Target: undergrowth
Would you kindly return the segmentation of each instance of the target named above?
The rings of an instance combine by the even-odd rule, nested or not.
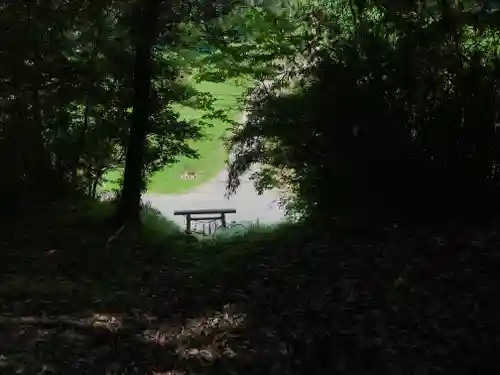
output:
[[[39,374],[43,371],[59,374],[393,374],[483,373],[495,369],[500,340],[498,323],[498,245],[500,238],[492,228],[476,228],[458,233],[385,231],[370,239],[363,233],[346,237],[301,224],[285,224],[270,230],[245,232],[240,235],[201,241],[183,234],[153,211],[146,209],[143,229],[135,233],[127,229],[120,231],[107,224],[112,206],[87,200],[84,204],[59,203],[37,207],[8,226],[2,235],[0,301],[0,374]]]

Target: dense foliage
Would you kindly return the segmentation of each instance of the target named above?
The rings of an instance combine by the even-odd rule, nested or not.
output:
[[[239,77],[258,83],[247,99],[248,123],[236,125],[228,146],[236,158],[231,166],[230,191],[238,187],[238,178],[255,162],[265,166],[256,178],[260,190],[284,185],[293,194],[287,208],[296,213],[327,218],[343,216],[384,216],[388,219],[422,219],[446,215],[463,216],[496,208],[498,173],[498,48],[497,13],[471,3],[409,2],[397,7],[385,2],[316,1],[258,2],[248,6],[231,3],[167,6],[161,0],[125,3],[9,2],[3,6],[2,19],[5,42],[2,46],[2,151],[4,188],[19,197],[5,202],[12,206],[31,193],[56,195],[77,189],[94,196],[108,169],[125,168],[124,198],[137,213],[140,194],[150,174],[184,156],[197,157],[188,141],[202,137],[207,122],[192,123],[181,120],[171,105],[180,102],[213,111],[211,115],[228,120],[224,113],[213,110],[211,96],[201,95],[189,85],[189,78],[216,80]],[[152,19],[145,18],[147,8],[156,6]],[[147,36],[142,24],[157,25]],[[209,52],[189,54],[188,49]]]
[[[355,215],[417,220],[442,219],[443,215],[466,216],[497,210],[499,156],[498,152],[499,82],[498,32],[494,22],[496,13],[484,18],[451,6],[410,8],[401,13],[379,5],[366,4],[349,15],[346,3],[338,2],[335,15],[344,11],[345,17],[331,17],[332,10],[318,7],[305,20],[308,32],[301,37],[302,44],[294,53],[300,53],[306,62],[294,70],[296,78],[293,87],[288,79],[283,91],[280,76],[273,90],[262,90],[249,104],[250,115],[248,123],[237,131],[230,141],[238,157],[232,168],[231,189],[238,187],[238,177],[253,163],[263,163],[275,167],[279,171],[290,170],[285,179],[298,198],[293,201],[295,208],[306,214],[316,214],[324,218]],[[260,185],[265,188],[283,184],[283,172],[278,175],[271,169],[264,169],[260,177]],[[303,48],[307,44],[315,46],[313,51]]]
[[[2,5],[1,17],[3,42],[0,51],[2,61],[0,102],[2,117],[0,145],[3,190],[10,193],[3,201],[12,208],[25,199],[37,196],[56,196],[76,190],[95,196],[106,171],[124,166],[129,131],[134,105],[134,68],[137,46],[143,35],[133,31],[134,21],[140,12],[140,3],[107,2],[33,1],[12,1]],[[203,9],[209,13],[211,6],[202,8],[200,4],[199,12],[189,8],[177,8],[162,7],[157,30],[151,41],[151,59],[144,64],[151,65],[151,93],[148,98],[148,116],[151,121],[144,144],[145,152],[139,167],[143,170],[143,179],[166,164],[174,163],[181,154],[196,158],[196,152],[187,145],[189,141],[201,137],[207,122],[190,123],[180,119],[171,106],[176,102],[210,110],[212,101],[208,95],[196,93],[184,76],[188,68],[182,49],[186,48],[179,39],[184,32],[182,26],[184,21],[198,22],[204,19]]]

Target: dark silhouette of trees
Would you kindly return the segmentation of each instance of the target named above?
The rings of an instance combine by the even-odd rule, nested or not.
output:
[[[330,23],[320,21],[322,17],[331,20],[325,10],[316,15],[316,35],[328,35],[328,42],[316,43],[319,49],[306,57],[309,62],[295,73],[301,78],[298,88],[279,94],[280,90],[264,91],[251,102],[249,122],[235,133],[231,142],[238,156],[232,166],[230,188],[238,186],[238,177],[254,162],[262,163],[292,172],[286,180],[296,194],[295,207],[307,216],[320,218],[330,223],[333,218],[347,217],[384,223],[391,221],[421,224],[446,220],[472,220],[493,216],[498,210],[498,179],[499,55],[490,47],[499,30],[494,27],[479,28],[469,12],[445,3],[439,8],[420,8],[418,4],[402,12],[367,3],[363,8],[358,8],[350,25],[358,25],[350,30],[338,19]],[[263,187],[282,184],[275,174],[265,170],[260,175]]]
[[[206,94],[201,95],[183,79],[182,72],[188,68],[179,56],[183,49],[192,48],[185,25],[203,22],[206,17],[216,17],[228,8],[225,2],[188,4],[175,1],[158,7],[156,30],[148,32],[142,24],[137,32],[131,31],[139,16],[135,11],[140,6],[134,2],[119,2],[110,0],[97,3],[61,1],[26,1],[1,3],[2,39],[6,41],[0,48],[2,64],[0,105],[1,109],[1,147],[2,191],[11,192],[1,198],[1,205],[13,213],[22,205],[29,206],[33,201],[57,198],[76,193],[96,197],[108,171],[124,168],[129,150],[126,187],[121,205],[123,213],[137,211],[138,189],[144,187],[150,175],[167,164],[175,163],[180,156],[197,157],[196,151],[188,146],[189,140],[200,138],[207,123],[183,121],[171,107],[172,103],[186,103],[211,111],[211,102]],[[142,113],[140,123],[149,136],[142,141],[143,147],[138,147],[137,126],[130,127],[131,122],[137,125],[138,111]],[[137,79],[151,83],[150,94],[146,93],[145,84],[133,86]],[[150,51],[149,64],[145,60],[148,47]],[[155,22],[145,22],[152,27]],[[129,128],[134,134],[129,137]]]
[[[232,167],[230,186],[234,191],[239,176],[254,162],[265,163],[259,183],[262,188],[287,185],[296,197],[289,207],[311,216],[330,218],[378,216],[381,221],[440,221],[445,217],[486,217],[496,213],[498,182],[498,96],[497,15],[495,4],[403,2],[397,7],[389,2],[318,2],[313,8],[299,3],[264,2],[250,8],[231,2],[188,4],[174,3],[80,2],[56,1],[50,2],[8,2],[2,5],[2,38],[1,117],[2,186],[12,194],[2,199],[2,205],[14,212],[19,204],[36,196],[58,197],[76,191],[95,196],[108,170],[125,167],[123,190],[119,196],[118,219],[137,221],[141,193],[151,173],[183,156],[197,157],[188,144],[201,136],[204,124],[181,121],[170,104],[196,99],[196,94],[181,77],[184,68],[174,56],[177,50],[193,44],[210,46],[211,53],[191,62],[199,77],[219,80],[242,75],[258,80],[274,79],[274,93],[259,93],[248,103],[249,123],[235,132],[230,142],[238,157]],[[142,17],[153,17],[148,24],[135,33],[135,22]],[[157,12],[134,11],[146,4],[158,8]],[[206,98],[199,98],[199,106],[207,106]]]
[[[151,91],[152,66],[152,50],[157,38],[158,28],[159,12],[161,1],[157,0],[144,0],[138,4],[138,8],[134,13],[135,19],[131,30],[132,38],[135,48],[133,86],[133,110],[127,148],[123,186],[117,213],[117,217],[120,222],[140,223],[140,207],[141,195],[144,188],[144,164],[145,142],[150,127],[151,103],[150,95]]]

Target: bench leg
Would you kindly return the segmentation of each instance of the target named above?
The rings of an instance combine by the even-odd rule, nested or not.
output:
[[[191,234],[191,215],[187,214],[189,215],[186,215],[186,232],[187,234]]]
[[[226,218],[225,214],[221,214],[221,217],[222,227],[226,228],[227,227]]]

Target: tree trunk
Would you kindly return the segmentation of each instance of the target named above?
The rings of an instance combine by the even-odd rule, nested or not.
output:
[[[133,86],[134,93],[133,98],[133,109],[132,118],[127,145],[123,186],[115,217],[119,225],[130,224],[135,225],[140,223],[140,204],[143,182],[144,152],[145,140],[150,128],[149,118],[150,114],[150,98],[152,71],[151,60],[153,47],[156,42],[159,7],[161,0],[142,0],[138,6],[137,17],[134,19],[131,32],[135,50]]]
[[[77,140],[73,158],[73,162],[71,176],[71,185],[76,186],[78,179],[78,172],[80,165],[80,159],[85,150],[86,137],[89,125],[90,109],[90,94],[87,94],[85,99],[84,122],[82,129]]]
[[[42,58],[37,43],[33,41],[31,56],[33,66],[30,70],[32,84],[29,89],[31,102],[31,114],[32,126],[29,127],[29,134],[25,134],[29,143],[30,153],[27,157],[28,168],[31,180],[34,186],[44,193],[51,191],[53,186],[52,175],[52,168],[51,155],[45,144],[43,133],[44,131],[44,123],[41,100],[40,96],[43,91],[43,83],[44,81],[42,64]],[[33,3],[26,1],[25,5],[28,21],[28,29],[30,36],[41,34],[35,27],[35,17],[34,13],[36,9]]]

